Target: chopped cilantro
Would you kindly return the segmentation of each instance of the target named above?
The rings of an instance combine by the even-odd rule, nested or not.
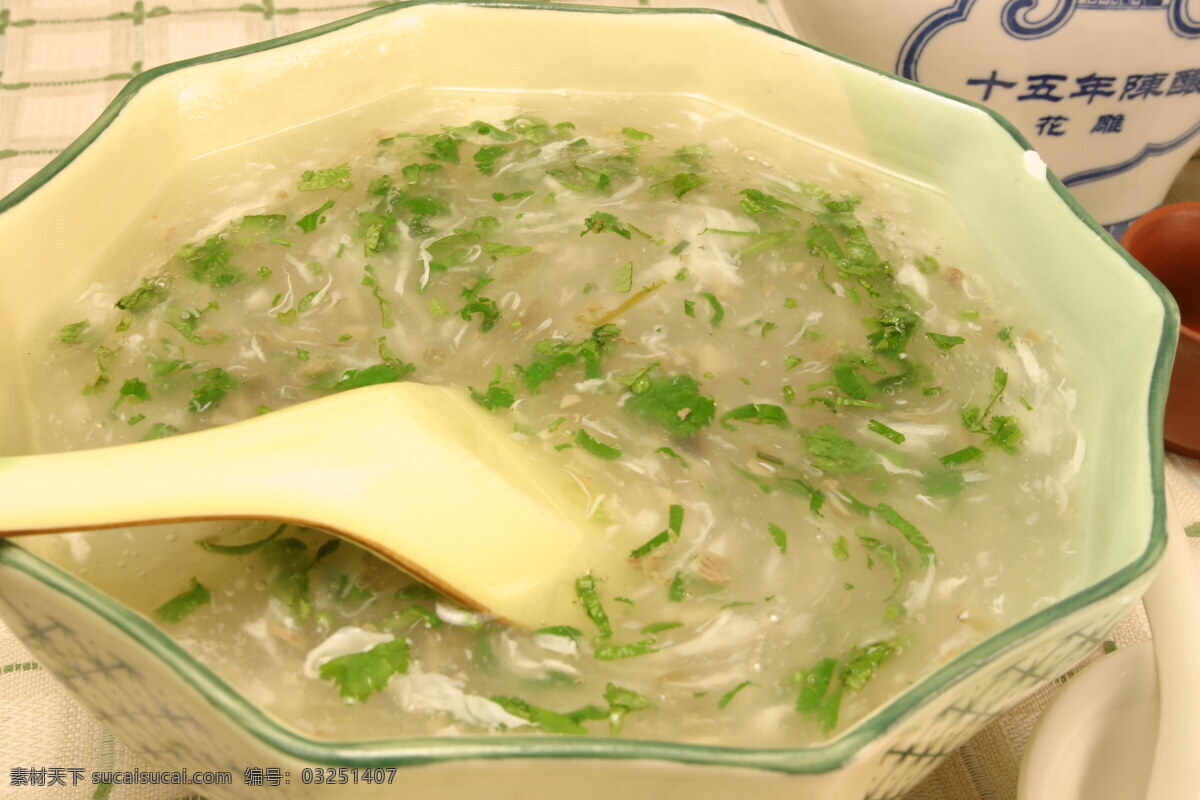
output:
[[[177,254],[189,268],[188,276],[194,280],[218,288],[232,285],[240,281],[243,276],[240,270],[231,264],[232,252],[224,235],[219,234],[199,243],[186,244]],[[121,306],[119,300],[117,306],[128,310],[129,306]]]
[[[535,636],[555,636],[564,638],[568,638],[576,642],[582,641],[583,636],[583,632],[576,627],[565,625],[545,627],[538,629],[533,632]]]
[[[700,295],[707,300],[712,309],[712,316],[709,323],[714,327],[719,326],[725,315],[724,308],[716,296],[711,292],[704,292]]]
[[[780,527],[773,523],[768,523],[767,527],[769,535],[779,549],[781,553],[786,553],[787,549],[787,533]]]
[[[282,230],[286,225],[287,217],[282,214],[268,214],[266,215],[248,215],[242,218],[240,225],[241,229],[257,232],[277,232]]]
[[[1010,454],[1015,454],[1019,451],[1017,445],[1021,441],[1022,435],[1019,425],[1015,417],[1011,416],[994,416],[988,419],[987,428],[988,435],[987,442],[1001,449]]]
[[[734,464],[735,471],[759,488],[762,493],[769,494],[772,492],[772,485],[758,475]]]
[[[628,261],[618,269],[614,281],[614,287],[615,291],[623,293],[631,291],[633,279],[633,261]]]
[[[881,306],[879,316],[871,321],[873,329],[867,338],[875,353],[895,359],[904,352],[920,320],[917,314],[906,305],[889,304]]]
[[[884,437],[897,444],[900,444],[906,441],[905,435],[881,422],[872,418],[867,425],[867,429]]]
[[[875,508],[885,522],[898,530],[918,552],[923,566],[934,566],[937,561],[935,551],[923,534],[913,525],[887,504],[881,504]]]
[[[511,381],[501,381],[498,374],[489,384],[486,393],[480,393],[468,386],[472,399],[490,411],[500,408],[510,408],[515,401],[514,391],[515,387]]]
[[[188,410],[193,413],[204,413],[213,409],[223,400],[227,393],[240,386],[240,381],[231,374],[220,368],[210,368],[197,376],[200,385],[193,391],[191,399],[188,405]]]
[[[936,466],[924,472],[921,481],[922,491],[928,495],[945,497],[959,494],[965,487],[965,479],[960,471],[950,466]]]
[[[892,570],[894,578],[894,584],[892,592],[886,599],[891,599],[899,589],[902,583],[905,572],[903,558],[899,550],[892,545],[860,532],[857,535],[858,540],[871,556],[877,558]],[[871,565],[870,559],[867,565]]]
[[[310,233],[316,230],[318,225],[325,222],[324,212],[332,208],[335,204],[333,200],[328,200],[318,208],[302,217],[297,221],[296,226],[306,233]]]
[[[415,365],[406,363],[394,355],[389,346],[385,336],[381,336],[376,339],[377,350],[382,363],[408,375],[415,371]]]
[[[736,695],[744,689],[755,684],[751,681],[747,680],[740,683],[732,689],[725,693],[718,702],[718,708],[722,709],[726,708]]]
[[[803,479],[792,477],[780,477],[776,479],[775,486],[785,493],[808,499],[810,511],[817,516],[822,516],[820,511],[825,501],[825,494]]]
[[[783,428],[789,427],[789,420],[785,410],[778,405],[751,403],[734,408],[721,416],[720,423],[724,428],[737,431],[737,427],[729,423],[729,420],[736,420],[761,425],[771,425]]]
[[[574,442],[586,451],[600,458],[607,460],[616,460],[620,458],[622,454],[621,449],[607,445],[596,440],[583,429],[580,429],[575,432]]]
[[[334,187],[341,188],[349,188],[350,167],[347,163],[332,168],[317,170],[306,170],[302,173],[301,178],[297,187],[299,191],[310,191]]]
[[[497,242],[488,241],[482,244],[482,252],[487,255],[492,256],[493,260],[503,257],[510,257],[522,255],[532,250],[532,246],[527,246],[509,245]]]
[[[684,623],[677,621],[667,621],[665,622],[651,623],[643,627],[640,632],[644,634],[652,635],[674,629],[682,627]]]
[[[364,268],[364,276],[361,281],[361,285],[368,287],[379,305],[381,318],[381,325],[384,329],[394,327],[390,311],[390,301],[382,295],[382,291],[374,267],[368,263]]]
[[[201,607],[211,602],[211,592],[201,584],[194,576],[190,582],[190,588],[172,598],[154,610],[154,615],[165,622],[177,623]]]
[[[864,471],[877,463],[877,458],[872,451],[859,446],[839,433],[833,426],[826,424],[811,433],[802,433],[801,437],[807,451],[812,458],[814,466],[826,473],[833,474],[850,474]]]
[[[355,233],[363,242],[363,254],[368,257],[393,250],[397,247],[397,219],[390,213],[371,210],[357,213],[358,225]]]
[[[395,630],[402,627],[410,628],[415,624],[422,624],[425,629],[434,629],[443,627],[445,623],[433,610],[423,606],[414,604],[392,614],[386,621],[387,630]],[[368,592],[368,598],[374,596]]]
[[[689,192],[705,184],[707,180],[692,172],[682,172],[676,174],[670,179],[654,185],[651,188],[652,192],[660,187],[669,188],[676,198],[680,199]]]
[[[597,581],[590,573],[577,579],[575,583],[576,593],[588,617],[597,627],[601,636],[607,638],[612,636],[613,631],[608,617],[596,591]]]
[[[142,380],[135,378],[130,378],[125,381],[119,391],[118,395],[120,399],[130,398],[140,401],[148,401],[151,397],[147,386]]]
[[[741,192],[742,198],[740,204],[744,213],[751,216],[762,213],[785,214],[785,209],[800,210],[799,207],[756,189],[748,189]]]
[[[642,141],[653,140],[654,136],[652,134],[630,127],[623,127],[621,133],[626,138],[635,141]]]
[[[676,504],[669,505],[668,518],[668,528],[674,535],[678,536],[681,532],[682,523],[684,518],[684,509],[682,505]]]
[[[678,461],[684,468],[688,467],[687,462],[677,453],[672,448],[663,446],[656,449],[654,452],[665,455]]]
[[[941,351],[949,351],[955,346],[963,344],[966,340],[960,336],[954,336],[930,332],[926,332],[925,336],[931,340]]]
[[[630,552],[629,557],[633,559],[639,559],[644,557],[659,547],[669,542],[673,538],[669,530],[663,530],[641,545]]]
[[[676,572],[668,588],[668,600],[671,602],[682,602],[688,595],[686,584],[682,572]]]
[[[1018,450],[1017,446],[1022,437],[1019,424],[1014,416],[989,416],[993,407],[1002,395],[1007,385],[1008,375],[1004,369],[997,367],[994,372],[993,388],[986,406],[982,408],[972,405],[963,406],[960,411],[964,426],[968,431],[987,435],[987,442],[1011,454],[1016,454]]]
[[[982,457],[983,452],[980,448],[973,446],[969,446],[944,456],[940,459],[940,463],[945,466],[958,465],[964,464]]]
[[[552,125],[543,119],[529,115],[521,115],[504,121],[505,130],[510,133],[523,139],[532,144],[539,145],[567,138],[575,127],[573,123],[563,122]]]
[[[361,369],[354,369],[346,370],[343,374],[330,388],[330,392],[339,392],[366,386],[401,381],[415,370],[415,366],[411,364],[402,364],[398,366],[391,364],[382,363]]]
[[[491,145],[482,147],[472,156],[476,167],[482,175],[491,176],[495,174],[496,166],[497,161],[503,157],[508,152],[509,148],[501,145]]]
[[[894,639],[885,641],[875,642],[853,651],[839,673],[839,680],[850,690],[857,690],[862,688],[871,678],[877,670],[887,659],[900,652],[902,648],[898,641]]]
[[[596,659],[609,661],[633,657],[658,652],[654,646],[656,641],[651,638],[632,643],[618,644],[603,644],[595,648],[593,654]]]
[[[66,325],[61,329],[55,341],[71,344],[75,344],[80,342],[84,333],[91,324],[85,320],[78,322]]]
[[[154,423],[140,441],[150,441],[168,437],[179,433],[179,429],[171,425],[163,423]]]
[[[297,306],[298,313],[303,313],[311,308],[321,294],[321,291],[313,291],[302,297]]]
[[[340,696],[348,703],[362,702],[385,687],[393,675],[407,672],[409,664],[409,646],[406,639],[399,638],[376,645],[364,652],[345,655],[332,659],[319,667],[319,674],[322,679],[331,680],[338,685]]]
[[[421,137],[421,142],[424,154],[433,161],[456,164],[460,161],[458,149],[460,144],[460,139],[448,133],[434,134]]]
[[[518,698],[503,696],[492,696],[490,700],[512,715],[524,719],[545,732],[572,735],[587,735],[587,729],[576,719],[569,715],[556,712],[540,707],[532,705]]]
[[[849,551],[848,540],[844,535],[840,535],[837,540],[835,540],[831,546],[831,551],[835,560],[840,561],[845,561],[849,559]]]
[[[189,308],[178,314],[178,319],[168,319],[167,324],[178,332],[189,342],[199,345],[220,344],[227,340],[228,334],[219,333],[207,338],[199,334],[199,326],[203,318],[209,311],[218,310],[219,306],[215,301],[211,301],[202,309]]]
[[[801,687],[796,706],[797,711],[806,715],[815,715],[818,723],[827,734],[837,727],[841,701],[845,691],[856,691],[863,687],[886,660],[902,650],[902,646],[898,637],[854,648],[840,660],[826,657],[811,669],[798,672],[796,678]]]
[[[607,231],[614,233],[626,239],[631,239],[631,232],[616,216],[603,212],[596,212],[585,219],[585,229],[581,232],[580,236],[592,233],[598,234]]]
[[[832,681],[837,665],[837,659],[831,658],[824,658],[811,669],[800,671],[797,677],[801,687],[796,706],[797,711],[807,714],[816,712],[819,708]]]
[[[602,378],[601,359],[611,351],[614,341],[620,334],[620,329],[610,323],[594,328],[589,338],[577,342],[549,339],[539,341],[534,348],[540,357],[526,366],[517,368],[526,387],[532,392],[537,393],[541,384],[553,377],[563,367],[582,362],[586,379]]]
[[[689,375],[660,376],[650,376],[641,392],[633,392],[624,407],[640,419],[657,424],[673,436],[683,438],[691,436],[712,422],[715,412],[715,403],[712,398],[701,394],[699,384]]]
[[[604,698],[609,705],[610,735],[616,735],[623,719],[628,713],[651,708],[652,704],[647,698],[638,693],[609,682],[606,686]]]
[[[936,258],[927,255],[918,258],[914,260],[914,264],[922,274],[932,274],[937,272],[940,268],[940,263]]]
[[[517,200],[532,196],[535,193],[531,191],[522,191],[507,194],[496,192],[491,195],[493,200],[496,202],[502,202],[508,200]]]
[[[493,329],[501,314],[495,299],[485,297],[480,294],[484,287],[494,279],[480,276],[476,279],[472,285],[464,287],[460,296],[467,302],[459,311],[459,316],[470,323],[474,315],[480,316],[480,328],[484,333]]]

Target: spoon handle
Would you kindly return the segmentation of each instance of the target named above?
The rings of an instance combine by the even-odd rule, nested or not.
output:
[[[603,533],[584,519],[582,492],[566,472],[539,461],[542,454],[510,437],[508,428],[459,392],[436,386],[400,383],[356,389],[239,423],[149,442],[65,453],[0,459],[0,535],[103,528],[162,521],[241,518],[279,519],[324,528],[359,543],[461,601],[523,625],[543,626],[553,610],[571,612],[575,580],[590,571],[624,564],[601,539]]]
[[[1200,580],[1178,515],[1168,492],[1166,499],[1168,542],[1159,573],[1144,597],[1144,604],[1153,635],[1153,645],[1158,672],[1159,702],[1158,736],[1146,800],[1195,800],[1200,797],[1200,684],[1196,677],[1196,669],[1200,661]]]
[[[304,437],[295,435],[295,416],[281,411],[278,417],[267,416],[242,423],[147,442],[59,453],[0,459],[0,505],[4,510],[0,525],[0,535],[101,528],[165,521],[283,515],[302,520],[304,501],[323,479],[320,470],[314,470],[312,453],[303,453]],[[279,497],[290,486],[293,498]]]

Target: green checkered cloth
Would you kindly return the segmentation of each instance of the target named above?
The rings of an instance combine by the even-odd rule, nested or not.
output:
[[[263,0],[223,6],[211,0],[170,0],[164,3],[117,0],[0,0],[0,191],[7,193],[25,181],[77,137],[134,75],[153,66],[300,31],[362,11],[381,3],[325,3],[308,0]],[[199,797],[184,790],[149,786],[72,785],[70,770],[94,771],[148,769],[149,765],[127,750],[77,705],[0,622],[0,797],[45,800],[181,800]],[[1014,800],[1019,762],[1037,716],[1058,688],[1057,683],[996,721],[940,766],[907,800]],[[1184,523],[1200,527],[1200,462],[1173,456],[1168,458],[1168,482],[1178,500]],[[709,4],[771,26],[787,29],[777,0],[720,0]],[[1115,630],[1113,639],[1121,646],[1149,638],[1149,630],[1140,607]],[[1200,162],[1194,162],[1173,199],[1200,199]],[[39,775],[47,786],[13,787],[13,773]],[[650,0],[642,5],[692,7],[695,0]]]

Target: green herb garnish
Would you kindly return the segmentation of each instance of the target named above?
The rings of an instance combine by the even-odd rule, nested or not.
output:
[[[731,430],[739,430],[736,426],[729,424],[729,420],[735,420],[762,425],[771,425],[784,428],[789,427],[789,420],[784,409],[777,405],[752,403],[737,407],[723,414],[720,419],[720,424],[725,428]]]
[[[350,167],[347,163],[331,168],[319,170],[305,170],[302,175],[297,187],[299,191],[311,191],[333,187],[342,188],[349,188]]]
[[[574,442],[586,451],[600,458],[607,460],[616,460],[621,457],[622,451],[618,448],[607,445],[598,441],[590,435],[584,429],[580,429],[575,432]]]
[[[660,376],[649,376],[642,391],[633,393],[624,407],[639,418],[658,425],[674,437],[683,438],[690,437],[712,422],[715,414],[715,403],[712,398],[701,394],[699,385],[690,375]]]
[[[316,230],[318,225],[325,222],[324,212],[332,208],[335,204],[333,200],[328,200],[318,208],[302,217],[297,221],[296,226],[306,233],[310,233]]]
[[[732,689],[725,693],[719,700],[717,705],[720,710],[726,708],[736,695],[744,689],[755,684],[751,681],[747,680],[740,683]]]
[[[905,435],[877,420],[871,418],[867,425],[867,429],[884,437],[897,444],[900,444],[906,441]]]
[[[338,685],[340,696],[348,703],[362,702],[385,687],[393,675],[406,673],[409,665],[409,646],[407,640],[399,638],[375,646],[365,652],[345,655],[332,659],[319,667],[319,674],[322,679],[331,680]]]
[[[201,584],[194,576],[190,582],[190,588],[172,598],[154,610],[154,615],[165,622],[176,623],[211,601],[211,592]]]

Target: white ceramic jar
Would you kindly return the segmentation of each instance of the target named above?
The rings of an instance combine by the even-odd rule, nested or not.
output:
[[[1017,126],[1089,212],[1118,235],[1131,220],[1159,204],[1184,163],[1200,145],[1200,4],[1179,0],[776,0],[802,40],[997,110]]]

